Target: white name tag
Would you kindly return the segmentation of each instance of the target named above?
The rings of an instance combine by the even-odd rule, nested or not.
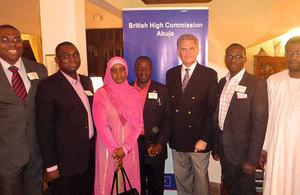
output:
[[[243,93],[245,93],[245,92],[247,88],[246,86],[239,85],[237,86],[235,91]]]
[[[39,77],[36,72],[31,72],[27,73],[27,75],[30,80],[34,80],[39,79]]]
[[[237,92],[237,99],[247,99],[247,94],[243,93]]]
[[[151,99],[158,99],[158,94],[155,92],[149,92],[148,94],[148,98]]]
[[[93,93],[89,90],[85,90],[86,95],[89,96],[93,96]]]

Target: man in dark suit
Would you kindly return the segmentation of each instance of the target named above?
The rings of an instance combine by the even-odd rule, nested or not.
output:
[[[46,170],[47,179],[51,184],[51,190],[53,195],[84,195],[93,194],[94,164],[94,129],[91,112],[91,108],[93,93],[92,81],[87,77],[76,73],[80,65],[80,56],[76,47],[71,42],[62,42],[56,48],[56,55],[55,60],[59,67],[59,71],[46,79],[39,83],[37,90],[36,97],[37,125],[37,133],[43,159]]]
[[[226,76],[219,81],[219,90],[220,100],[215,115],[215,120],[216,144],[214,148],[213,156],[216,161],[220,158],[222,172],[227,188],[229,194],[255,194],[255,186],[254,175],[259,159],[265,135],[268,116],[268,108],[267,85],[265,80],[256,77],[245,71],[244,64],[247,61],[245,48],[241,45],[236,43],[229,46],[226,50],[225,62],[229,72]]]
[[[151,195],[163,195],[164,189],[164,171],[165,161],[167,157],[167,143],[169,139],[171,124],[171,114],[169,96],[166,86],[151,79],[151,76],[153,68],[151,59],[146,56],[141,56],[136,59],[135,68],[135,72],[137,77],[136,81],[131,83],[138,91],[141,97],[141,102],[144,107],[143,111],[144,129],[138,139],[140,164],[141,184],[141,194],[144,195],[148,194]]]
[[[45,66],[27,59],[20,57],[23,53],[23,47],[20,32],[14,27],[10,25],[1,25],[0,28],[0,113],[0,177],[0,195],[41,195],[43,182],[42,165],[42,161],[36,136],[35,121],[35,98],[36,88],[39,81],[47,77],[47,72]]]
[[[191,34],[184,34],[179,37],[177,41],[177,55],[181,58],[182,64],[167,71],[166,78],[166,83],[171,97],[171,101],[173,118],[173,126],[169,143],[172,150],[174,170],[177,189],[178,194],[186,195],[191,194],[202,194],[209,195],[208,167],[209,161],[209,154],[212,144],[212,120],[217,100],[217,73],[213,70],[199,64],[196,60],[199,50],[198,38]]]

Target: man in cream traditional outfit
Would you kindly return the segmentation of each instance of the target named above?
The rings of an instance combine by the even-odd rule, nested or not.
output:
[[[291,38],[286,44],[285,49],[285,54],[288,70],[286,70],[271,76],[268,80],[269,110],[269,117],[267,131],[260,161],[262,168],[265,168],[265,173],[263,195],[293,195],[300,194],[300,158],[298,146],[300,142],[300,61],[300,36]]]

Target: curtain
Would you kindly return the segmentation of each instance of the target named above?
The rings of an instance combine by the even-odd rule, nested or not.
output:
[[[24,40],[29,40],[29,42],[31,46],[33,53],[37,61],[37,62],[42,63],[43,63],[42,45],[41,36],[39,35],[27,34],[23,34],[22,32],[21,37]]]

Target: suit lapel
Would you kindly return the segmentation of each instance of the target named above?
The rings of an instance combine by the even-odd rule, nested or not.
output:
[[[12,98],[17,101],[21,103],[23,103],[20,99],[16,94],[13,89],[5,73],[1,64],[0,62],[0,83],[2,90],[4,90],[8,92],[3,94],[8,94],[8,97]]]
[[[245,72],[239,84],[239,85],[243,85],[247,86],[248,84],[248,78],[249,74],[246,70]]]
[[[81,75],[79,75],[81,84],[82,84],[82,86],[85,91],[89,91],[93,94],[93,90],[91,84],[88,79],[87,79]],[[92,106],[93,96],[94,95],[91,96],[87,95],[90,106],[90,107]]]
[[[92,92],[90,88],[90,86],[88,82],[86,80],[82,75],[79,75],[80,79],[80,81],[84,90],[90,90]]]
[[[30,82],[30,88],[28,92],[27,93],[26,101],[28,101],[33,98],[35,98],[35,90],[39,81],[39,79],[35,79],[31,80],[32,79],[28,78]],[[31,72],[36,72],[33,67],[33,66],[30,62],[23,58],[22,59],[25,69],[26,73],[27,74]]]
[[[201,65],[197,63],[197,65],[196,65],[192,75],[186,87],[184,92],[182,93],[184,94],[191,90],[193,90],[194,87],[200,87],[197,85],[193,85],[193,83],[194,83],[198,80],[196,79],[200,79],[202,78],[201,75],[200,67],[198,66],[202,66]],[[182,88],[181,86],[180,88]],[[180,77],[181,79],[181,76]],[[181,83],[181,80],[180,81]]]
[[[247,73],[246,70],[241,80],[238,85],[240,85],[247,86],[248,80],[248,74],[250,73]],[[233,104],[234,105],[237,100],[237,93],[236,90],[233,94],[228,110],[228,112],[231,108]]]
[[[221,94],[223,89],[226,82],[226,81],[225,77],[224,79],[221,79],[218,86],[218,95],[217,93],[218,97],[218,101],[216,109],[214,116],[215,121],[218,121],[219,112],[220,100]]]
[[[182,65],[180,66],[178,66],[176,70],[174,81],[174,85],[176,89],[176,93],[180,95],[181,95],[182,91],[182,87],[181,76],[181,71]]]
[[[221,96],[222,91],[226,83],[226,79],[225,78],[221,80],[218,88],[218,95]]]
[[[9,97],[12,97],[17,101],[21,103],[24,103],[16,94],[13,89],[5,73],[1,64],[0,62],[1,69],[0,67],[0,82],[4,90],[8,90],[7,91],[9,95]],[[25,62],[23,62],[26,72],[27,74],[27,68],[26,70]],[[29,96],[27,92],[26,102],[29,98]]]
[[[146,97],[146,98],[143,110],[143,114],[145,115],[145,110],[147,110],[150,105],[151,107],[150,102],[148,98],[148,93],[153,91],[154,89],[155,91],[155,87],[152,85],[154,84],[152,80],[151,79],[150,85],[147,92]]]
[[[83,108],[85,109],[85,107],[77,93],[74,89],[73,87],[64,75],[59,71],[56,73],[58,78],[60,79],[61,87],[63,93],[70,94],[70,97],[73,97],[69,99],[71,100],[69,101],[74,101],[75,104],[79,105]]]

